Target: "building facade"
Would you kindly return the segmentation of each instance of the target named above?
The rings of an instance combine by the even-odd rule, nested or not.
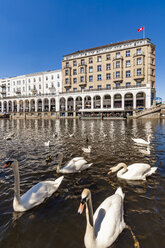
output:
[[[90,49],[87,49],[70,54],[64,56],[62,63],[62,78],[63,92],[76,91],[99,89],[109,89],[109,90],[117,88],[146,85],[149,84],[151,88],[152,98],[155,96],[155,45],[150,42],[150,39],[146,38],[147,39],[138,39],[125,41],[98,47]]]
[[[55,94],[62,91],[62,74],[61,70],[56,70],[52,71],[48,71],[37,73],[28,74],[9,78],[5,78],[0,80],[0,96],[4,98],[7,97],[33,96],[49,94]]]
[[[0,80],[0,112],[5,112],[10,113],[14,116],[19,117],[27,116],[32,117],[48,117],[57,118],[61,117],[92,116],[100,114],[105,117],[114,116],[125,116],[128,114],[132,114],[134,110],[144,108],[151,108],[152,101],[155,96],[155,45],[151,43],[149,39],[136,39],[112,44],[76,52],[63,57],[62,66],[62,70],[36,73],[11,78],[7,78]]]

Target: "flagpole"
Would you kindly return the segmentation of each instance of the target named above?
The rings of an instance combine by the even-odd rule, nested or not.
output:
[[[143,39],[145,39],[145,27],[144,25],[143,35]]]

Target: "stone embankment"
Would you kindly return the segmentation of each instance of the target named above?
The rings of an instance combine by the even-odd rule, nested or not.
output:
[[[158,105],[150,107],[152,108],[141,110],[143,111],[138,112],[134,112],[132,117],[133,119],[144,118],[165,118],[165,104],[160,104]]]

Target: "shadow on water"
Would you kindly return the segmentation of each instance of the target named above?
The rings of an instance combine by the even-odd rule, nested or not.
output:
[[[165,190],[165,120],[160,121],[154,120],[111,121],[109,120],[37,120],[0,120],[0,162],[10,158],[17,158],[20,165],[20,186],[22,194],[35,184],[43,180],[56,178],[59,176],[56,172],[57,161],[45,162],[47,155],[55,156],[59,151],[64,153],[63,165],[76,156],[83,156],[89,163],[93,163],[90,169],[73,175],[66,175],[58,191],[38,207],[24,213],[14,213],[12,208],[13,194],[13,173],[11,168],[4,170],[0,166],[0,248],[30,248],[51,248],[55,247],[62,248],[66,246],[69,248],[84,248],[84,242],[83,242],[86,226],[86,221],[85,214],[81,216],[77,214],[81,193],[84,188],[89,188],[92,193],[94,212],[104,199],[114,193],[117,187],[121,186],[125,195],[124,206],[125,218],[125,222],[130,225],[140,243],[141,247],[146,248],[150,247],[155,248],[161,247],[165,242],[165,200],[164,202]],[[128,165],[132,163],[139,162],[148,163],[152,166],[158,166],[157,173],[148,178],[147,182],[138,182],[126,181],[117,179],[116,175],[108,176],[107,173],[109,168],[120,162],[126,162]],[[128,230],[124,230],[113,245],[112,248],[128,248],[133,247],[133,242],[130,234]],[[146,139],[148,134],[152,134],[152,140],[149,149],[137,146],[132,140],[133,137]],[[9,142],[3,139],[5,135],[15,131],[15,136]],[[86,147],[89,145],[93,146],[90,154],[86,154],[82,152],[82,147]],[[44,142],[50,140],[50,147],[45,147]],[[104,212],[100,212],[102,218],[104,218]],[[68,136],[74,133],[73,137]]]

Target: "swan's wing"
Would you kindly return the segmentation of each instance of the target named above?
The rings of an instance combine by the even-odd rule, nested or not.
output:
[[[84,159],[80,159],[82,160],[78,160],[76,163],[75,161],[75,165],[78,171],[79,170],[86,164],[87,164],[87,161]]]
[[[145,174],[150,171],[151,167],[149,164],[141,163],[135,163],[127,167],[127,172],[124,173],[122,177],[126,179],[133,180],[138,179],[136,180],[143,179]]]
[[[87,162],[86,160],[82,159],[80,159],[75,162],[74,163],[73,158],[67,165],[60,169],[60,172],[63,173],[70,173],[79,172],[81,170],[82,166],[86,164]]]
[[[79,171],[83,165],[87,163],[87,161],[83,159],[80,159],[75,162],[72,158],[72,162],[71,160],[67,165],[62,168],[62,170],[65,169],[69,169],[71,172],[71,170],[74,171]]]
[[[85,164],[82,166],[80,170],[84,170],[89,168],[93,163],[89,163],[91,164]]]
[[[108,247],[114,242],[125,226],[123,215],[123,200],[121,196],[117,194],[115,194],[105,199],[102,204],[98,207],[94,215],[94,219],[95,231],[96,241],[99,248],[99,243],[103,247]]]
[[[65,168],[65,169],[68,168],[72,168],[70,167],[75,166],[75,162],[74,159],[71,159],[61,170]]]
[[[53,181],[46,181],[40,182],[35,185],[25,193],[21,196],[21,202],[22,204],[26,210],[38,205],[44,201],[46,197],[47,198],[50,197],[58,188],[60,185],[64,177],[62,176]]]
[[[88,148],[82,147],[82,149],[84,152],[88,151]]]
[[[79,161],[80,160],[85,159],[82,157],[76,157],[72,159],[63,167],[66,168],[67,168],[71,166],[75,166],[75,162]]]
[[[76,161],[81,160],[85,158],[83,157],[76,157],[72,159],[74,162],[78,162]]]

